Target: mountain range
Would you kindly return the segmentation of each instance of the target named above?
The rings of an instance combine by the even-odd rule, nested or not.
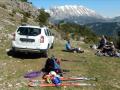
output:
[[[72,5],[66,5],[64,6],[58,6],[51,8],[48,10],[47,11],[50,15],[51,16],[50,21],[53,23],[59,23],[61,21],[75,23],[83,25],[86,25],[91,28],[91,30],[95,32],[96,34],[101,35],[103,34],[108,35],[113,35],[119,31],[120,27],[120,16],[112,18],[106,18],[103,16],[99,14],[93,10],[85,7],[84,6]]]
[[[84,24],[89,23],[98,22],[105,21],[105,18],[99,14],[97,13],[93,10],[87,8],[83,6],[71,5],[66,5],[64,6],[58,6],[51,8],[48,10],[47,11],[50,15],[51,16],[50,21],[54,23],[56,23],[63,20],[68,22],[72,22],[80,24]]]

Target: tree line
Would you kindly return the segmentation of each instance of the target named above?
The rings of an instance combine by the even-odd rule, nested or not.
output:
[[[97,37],[95,33],[94,32],[93,33],[91,29],[90,31],[90,28],[86,26],[82,25],[79,25],[74,23],[62,22],[63,23],[59,23],[58,27],[61,33],[62,33],[62,37],[65,39],[71,38],[76,40],[80,40],[81,37],[85,39],[83,40],[87,43],[90,42],[93,43],[91,42],[96,42],[97,41]]]

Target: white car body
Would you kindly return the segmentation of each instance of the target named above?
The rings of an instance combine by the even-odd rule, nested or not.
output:
[[[12,43],[12,47],[14,51],[27,52],[37,52],[46,51],[50,48],[51,48],[54,42],[54,37],[50,30],[46,27],[33,26],[29,26],[25,25],[27,26],[19,26],[15,33],[14,32]]]

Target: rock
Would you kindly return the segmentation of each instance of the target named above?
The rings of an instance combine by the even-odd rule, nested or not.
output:
[[[6,73],[5,77],[9,76],[7,75]]]
[[[2,79],[4,78],[0,78],[0,81],[4,80]]]
[[[8,87],[12,87],[13,85],[12,84],[8,84]]]
[[[15,24],[8,20],[4,19],[2,20],[1,21],[10,25],[13,25],[14,27]]]
[[[7,63],[3,63],[2,66],[6,66]]]
[[[20,84],[21,83],[17,83],[16,86],[19,86]]]
[[[9,34],[7,35],[9,39],[12,39],[13,37],[13,35],[11,34]]]
[[[15,72],[12,73],[13,75],[17,73]]]
[[[20,61],[16,61],[19,63],[20,63]]]
[[[9,52],[10,50],[11,49],[6,49],[6,52]]]
[[[17,83],[16,86],[21,87],[22,87],[21,83]]]

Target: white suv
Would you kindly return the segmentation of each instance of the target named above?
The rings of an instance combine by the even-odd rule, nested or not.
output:
[[[50,48],[53,48],[54,38],[54,37],[50,30],[46,27],[33,26],[29,26],[25,25],[27,26],[19,26],[15,33],[13,35],[12,45],[12,49],[13,51],[28,52],[37,52],[42,53],[40,52],[45,53],[43,54],[47,56],[49,47]]]

